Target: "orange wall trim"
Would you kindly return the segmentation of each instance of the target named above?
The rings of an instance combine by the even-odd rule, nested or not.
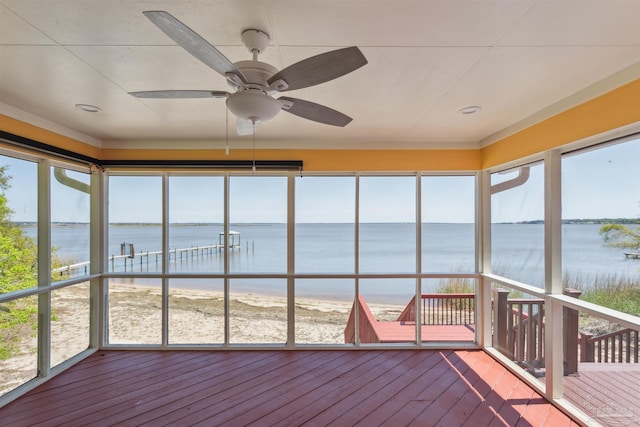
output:
[[[640,121],[640,78],[603,95],[570,109],[492,144],[482,149],[482,169],[488,168],[551,149],[595,135]]]
[[[4,115],[0,114],[0,129],[6,132],[36,141],[90,157],[95,158],[100,158],[101,149],[99,148],[56,133]]]
[[[265,149],[256,151],[255,156],[256,160],[303,160],[303,171],[325,171],[329,172],[344,171],[477,171],[481,165],[480,150],[474,150],[290,150],[284,150]],[[104,149],[101,159],[106,160],[189,160],[193,159],[206,160],[251,160],[255,157],[253,150],[231,150],[230,155],[225,157],[224,150],[114,150]]]

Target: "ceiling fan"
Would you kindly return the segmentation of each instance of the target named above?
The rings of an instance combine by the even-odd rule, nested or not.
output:
[[[242,40],[253,56],[252,60],[232,63],[216,48],[180,21],[166,11],[143,11],[145,16],[179,45],[205,64],[226,78],[235,91],[231,93],[217,90],[161,90],[129,92],[133,96],[140,98],[172,99],[187,98],[226,98],[227,107],[237,118],[238,133],[242,135],[254,132],[257,124],[275,117],[279,111],[283,110],[303,118],[325,124],[342,127],[353,121],[349,116],[325,106],[308,101],[285,96],[274,98],[272,94],[299,89],[320,84],[335,79],[351,72],[367,64],[367,60],[357,47],[348,47],[327,52],[302,60],[279,71],[271,65],[258,60],[258,55],[266,49],[270,41],[268,34],[260,29],[247,29],[241,33]]]

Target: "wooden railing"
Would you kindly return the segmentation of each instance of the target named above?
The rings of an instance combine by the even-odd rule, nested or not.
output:
[[[580,362],[628,363],[639,363],[639,331],[628,328],[598,336],[594,336],[590,334],[584,333],[579,333]]]
[[[475,325],[475,295],[472,293],[437,293],[433,294],[421,294],[421,313],[420,320],[423,325]],[[415,296],[406,307],[397,320],[402,321],[415,322]]]
[[[356,328],[355,323],[355,309],[357,303],[358,305],[358,313],[359,333],[360,341],[364,343],[381,343],[380,335],[376,327],[376,321],[362,295],[358,295],[351,310],[345,329],[345,343],[355,343],[355,332]]]
[[[544,357],[544,300],[536,299],[512,299],[507,301],[507,327],[509,332],[507,336],[507,348],[509,353],[518,361],[527,365],[536,366]]]
[[[508,299],[509,290],[503,289],[493,289],[494,346],[504,354],[525,367],[535,369],[544,366],[544,299]],[[597,336],[578,332],[579,328],[579,311],[565,307],[563,311],[563,329],[564,371],[566,375],[578,372],[578,362],[639,363],[639,348],[638,331],[631,329],[625,329]],[[566,288],[562,293],[576,298],[580,296],[580,291]]]
[[[523,364],[535,365],[544,356],[544,299],[508,299],[509,291],[504,289],[494,289],[493,293],[494,333],[494,346],[514,361]]]

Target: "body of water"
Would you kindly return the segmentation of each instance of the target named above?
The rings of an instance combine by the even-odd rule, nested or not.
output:
[[[416,235],[415,224],[360,224],[358,246],[360,257],[356,262],[355,229],[354,224],[296,224],[296,274],[326,273],[353,273],[357,261],[360,273],[414,273],[416,269]],[[563,228],[563,271],[572,276],[586,279],[609,275],[630,276],[640,280],[640,260],[625,259],[624,250],[603,246],[598,224],[565,224]],[[542,224],[494,224],[492,234],[492,265],[495,273],[537,286],[542,286],[544,275],[544,232]],[[240,248],[230,252],[229,267],[231,273],[285,273],[287,260],[287,228],[285,224],[236,224],[229,228],[240,233]],[[472,224],[423,224],[423,230],[421,263],[423,272],[474,272],[474,230]],[[109,228],[109,255],[121,255],[121,243],[132,243],[136,253],[161,250],[161,226],[118,226]],[[89,257],[89,229],[84,224],[52,227],[52,243],[57,249],[58,256],[73,262],[87,261]],[[170,249],[221,244],[219,235],[223,230],[221,225],[182,225],[169,227],[169,245]],[[212,255],[173,260],[169,266],[170,272],[223,272],[223,257],[221,252]],[[317,297],[336,293],[335,288],[342,288],[338,281],[318,280],[316,286],[330,292],[318,292]],[[362,285],[375,294],[387,292],[390,284],[370,279],[371,285]],[[151,257],[151,262],[143,261],[143,271],[161,272],[162,266]],[[413,292],[412,280],[400,285],[403,294]],[[37,229],[28,227],[24,229],[29,236],[35,237]],[[307,280],[304,287],[313,290],[315,282]],[[255,286],[246,281],[242,287],[245,291]],[[138,256],[134,262],[134,271],[140,271]],[[114,271],[124,271],[116,262]],[[285,286],[283,280],[276,288]]]

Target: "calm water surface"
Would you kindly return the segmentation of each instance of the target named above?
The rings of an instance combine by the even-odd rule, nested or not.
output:
[[[354,239],[355,229],[354,224],[297,224],[296,229],[296,272],[305,274],[322,273],[354,273],[356,264]],[[601,226],[594,224],[568,224],[563,226],[563,272],[586,279],[604,275],[628,276],[640,279],[640,260],[626,260],[622,249],[605,247],[598,232]],[[494,272],[537,286],[542,286],[544,274],[544,237],[542,224],[494,224],[492,234],[492,263]],[[411,273],[416,271],[416,232],[414,224],[361,224],[359,232],[359,268],[361,273]],[[229,228],[240,233],[241,248],[230,252],[230,272],[235,273],[286,273],[287,230],[285,224],[236,224]],[[472,224],[423,224],[423,231],[421,264],[423,272],[474,272],[474,230]],[[133,243],[136,252],[160,251],[162,239],[160,226],[111,226],[109,230],[109,255],[121,254],[121,243]],[[88,225],[52,227],[52,242],[59,256],[75,262],[88,260],[89,236]],[[221,225],[198,226],[170,226],[169,245],[170,249],[219,244]],[[341,280],[309,280],[300,283],[301,291],[320,297],[352,297],[354,282]],[[213,255],[173,261],[169,266],[170,272],[206,272],[223,273],[222,252]],[[392,285],[386,281],[361,281],[363,290],[375,295],[387,293],[390,287],[395,288],[394,293],[411,294],[414,290],[413,281],[394,281]],[[256,290],[280,293],[285,286],[284,281],[270,285],[263,281],[237,281],[236,289],[246,291]],[[161,271],[162,267],[153,261],[142,266],[145,271]],[[35,238],[36,229],[28,226],[24,232]],[[424,287],[435,286],[437,281],[429,281]],[[116,265],[116,271],[123,270]]]

